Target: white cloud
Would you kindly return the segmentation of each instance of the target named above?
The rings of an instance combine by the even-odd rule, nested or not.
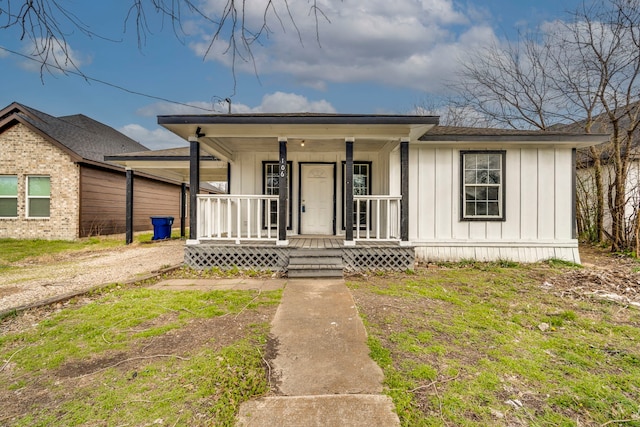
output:
[[[328,82],[376,82],[419,89],[430,89],[452,75],[457,65],[456,59],[479,44],[485,45],[496,39],[493,29],[481,23],[482,9],[472,8],[467,11],[479,24],[472,25],[466,11],[461,10],[453,0],[358,0],[318,0],[317,4],[324,15],[318,15],[318,34],[313,11],[308,2],[289,2],[287,10],[280,0],[272,2],[278,10],[281,21],[269,15],[271,32],[262,44],[253,43],[252,53],[259,74],[282,73],[290,75],[298,82],[317,89],[325,88]],[[232,60],[225,39],[214,44],[207,58],[230,66]],[[252,28],[257,28],[263,23],[263,7],[266,0],[262,0],[247,11],[245,24]],[[209,47],[210,39],[205,34],[190,43],[191,50],[202,57]],[[236,70],[254,73],[253,63],[248,60],[236,62]],[[226,0],[208,0],[209,11],[220,11]],[[300,32],[300,37],[291,23],[292,18]]]
[[[293,113],[302,112],[325,113],[335,113],[336,111],[332,105],[327,100],[314,101],[310,101],[304,96],[292,93],[277,92],[263,96],[261,104],[255,107],[250,107],[242,104],[232,105],[232,113]]]
[[[273,93],[264,95],[259,105],[255,106],[251,106],[244,104],[231,102],[232,113],[286,113],[303,112],[326,113],[333,113],[337,110],[327,101],[323,100],[312,101],[301,95],[293,93],[286,93],[278,91]],[[158,115],[205,114],[208,112],[202,109],[192,108],[184,105],[159,102],[144,107],[137,110],[137,114],[146,117],[154,117]],[[224,100],[213,105],[213,110],[208,113],[226,113],[228,110],[228,105]],[[212,109],[212,104],[208,102],[193,101],[186,104],[203,108]]]
[[[150,130],[138,124],[129,124],[117,129],[117,130],[145,146],[150,149],[155,150],[178,147],[187,145],[187,142],[178,136],[163,128],[158,128],[154,130]]]
[[[252,107],[241,103],[232,103],[232,113],[289,113],[302,112],[325,113],[336,113],[335,109],[327,100],[310,101],[304,96],[292,93],[276,92],[264,95],[260,104]],[[117,130],[153,150],[177,147],[187,145],[186,141],[169,131],[160,127],[154,130],[148,129],[138,124],[129,124]],[[177,104],[159,102],[140,108],[137,112],[140,116],[151,117],[158,115],[207,114],[203,110]],[[194,101],[187,104],[204,108],[211,108],[211,102]],[[215,109],[217,113],[224,113],[228,107],[225,101],[223,111],[219,108]]]
[[[92,58],[73,49],[69,44],[39,38],[31,41],[30,46],[23,50],[24,54],[34,59],[32,60],[25,60],[20,63],[21,67],[26,70],[36,72],[41,72],[43,65],[46,70],[52,73],[61,73],[67,70],[75,71],[86,65],[91,64]]]

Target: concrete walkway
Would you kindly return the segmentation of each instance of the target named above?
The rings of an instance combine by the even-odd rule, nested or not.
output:
[[[271,362],[272,380],[276,387],[277,396],[263,398],[242,404],[237,422],[237,426],[268,426],[291,427],[295,426],[350,427],[400,426],[391,398],[382,394],[383,371],[368,357],[369,350],[366,344],[366,331],[356,309],[354,300],[342,279],[289,279],[286,285],[282,300],[272,323],[271,334],[277,345],[277,357]]]

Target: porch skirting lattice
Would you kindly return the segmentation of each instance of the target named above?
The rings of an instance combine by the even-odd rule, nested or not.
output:
[[[275,272],[287,272],[291,251],[300,249],[293,247],[280,247],[273,245],[240,245],[201,244],[185,246],[185,264],[194,269],[206,269],[214,267],[224,270],[235,269],[269,270]],[[345,272],[382,271],[402,271],[414,268],[415,260],[415,252],[413,247],[403,247],[392,245],[365,245],[352,247],[340,247]]]
[[[185,264],[194,269],[205,269],[216,267],[222,270],[229,270],[235,268],[244,269],[281,271],[285,270],[288,265],[289,257],[289,249],[272,246],[216,245],[189,245],[185,247]]]
[[[342,254],[343,262],[346,271],[356,272],[369,271],[403,271],[414,268],[415,260],[415,255],[413,247],[375,246],[356,247],[349,248],[343,248]]]

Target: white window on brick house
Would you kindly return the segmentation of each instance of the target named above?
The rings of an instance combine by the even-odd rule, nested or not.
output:
[[[50,215],[50,176],[27,176],[26,189],[27,187],[26,212],[26,216],[29,218],[48,218]]]
[[[13,218],[17,217],[17,201],[18,189],[17,187],[18,179],[16,175],[0,175],[0,218]]]

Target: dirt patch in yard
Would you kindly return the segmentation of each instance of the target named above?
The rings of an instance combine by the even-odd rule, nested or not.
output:
[[[116,367],[123,372],[140,369],[149,358],[168,356],[187,357],[200,349],[205,348],[216,351],[244,337],[248,325],[263,322],[269,322],[275,312],[275,307],[252,311],[246,311],[237,316],[229,315],[206,319],[193,319],[186,325],[178,329],[171,330],[164,334],[146,339],[142,339],[130,350],[125,352],[119,351],[93,358],[72,361],[61,366],[54,374],[57,378],[76,378],[88,376],[111,367]],[[157,317],[153,323],[139,325],[140,329],[161,326],[172,322],[174,315]]]
[[[0,298],[6,297],[17,293],[21,292],[21,289],[17,287],[13,286],[8,286],[6,287],[0,287]]]
[[[548,278],[542,285],[548,287],[549,291],[553,292],[560,296],[570,296],[577,299],[596,298],[608,300],[623,305],[640,309],[640,261],[625,255],[613,253],[604,248],[584,244],[580,249],[581,258],[584,268],[571,270],[563,274]]]

